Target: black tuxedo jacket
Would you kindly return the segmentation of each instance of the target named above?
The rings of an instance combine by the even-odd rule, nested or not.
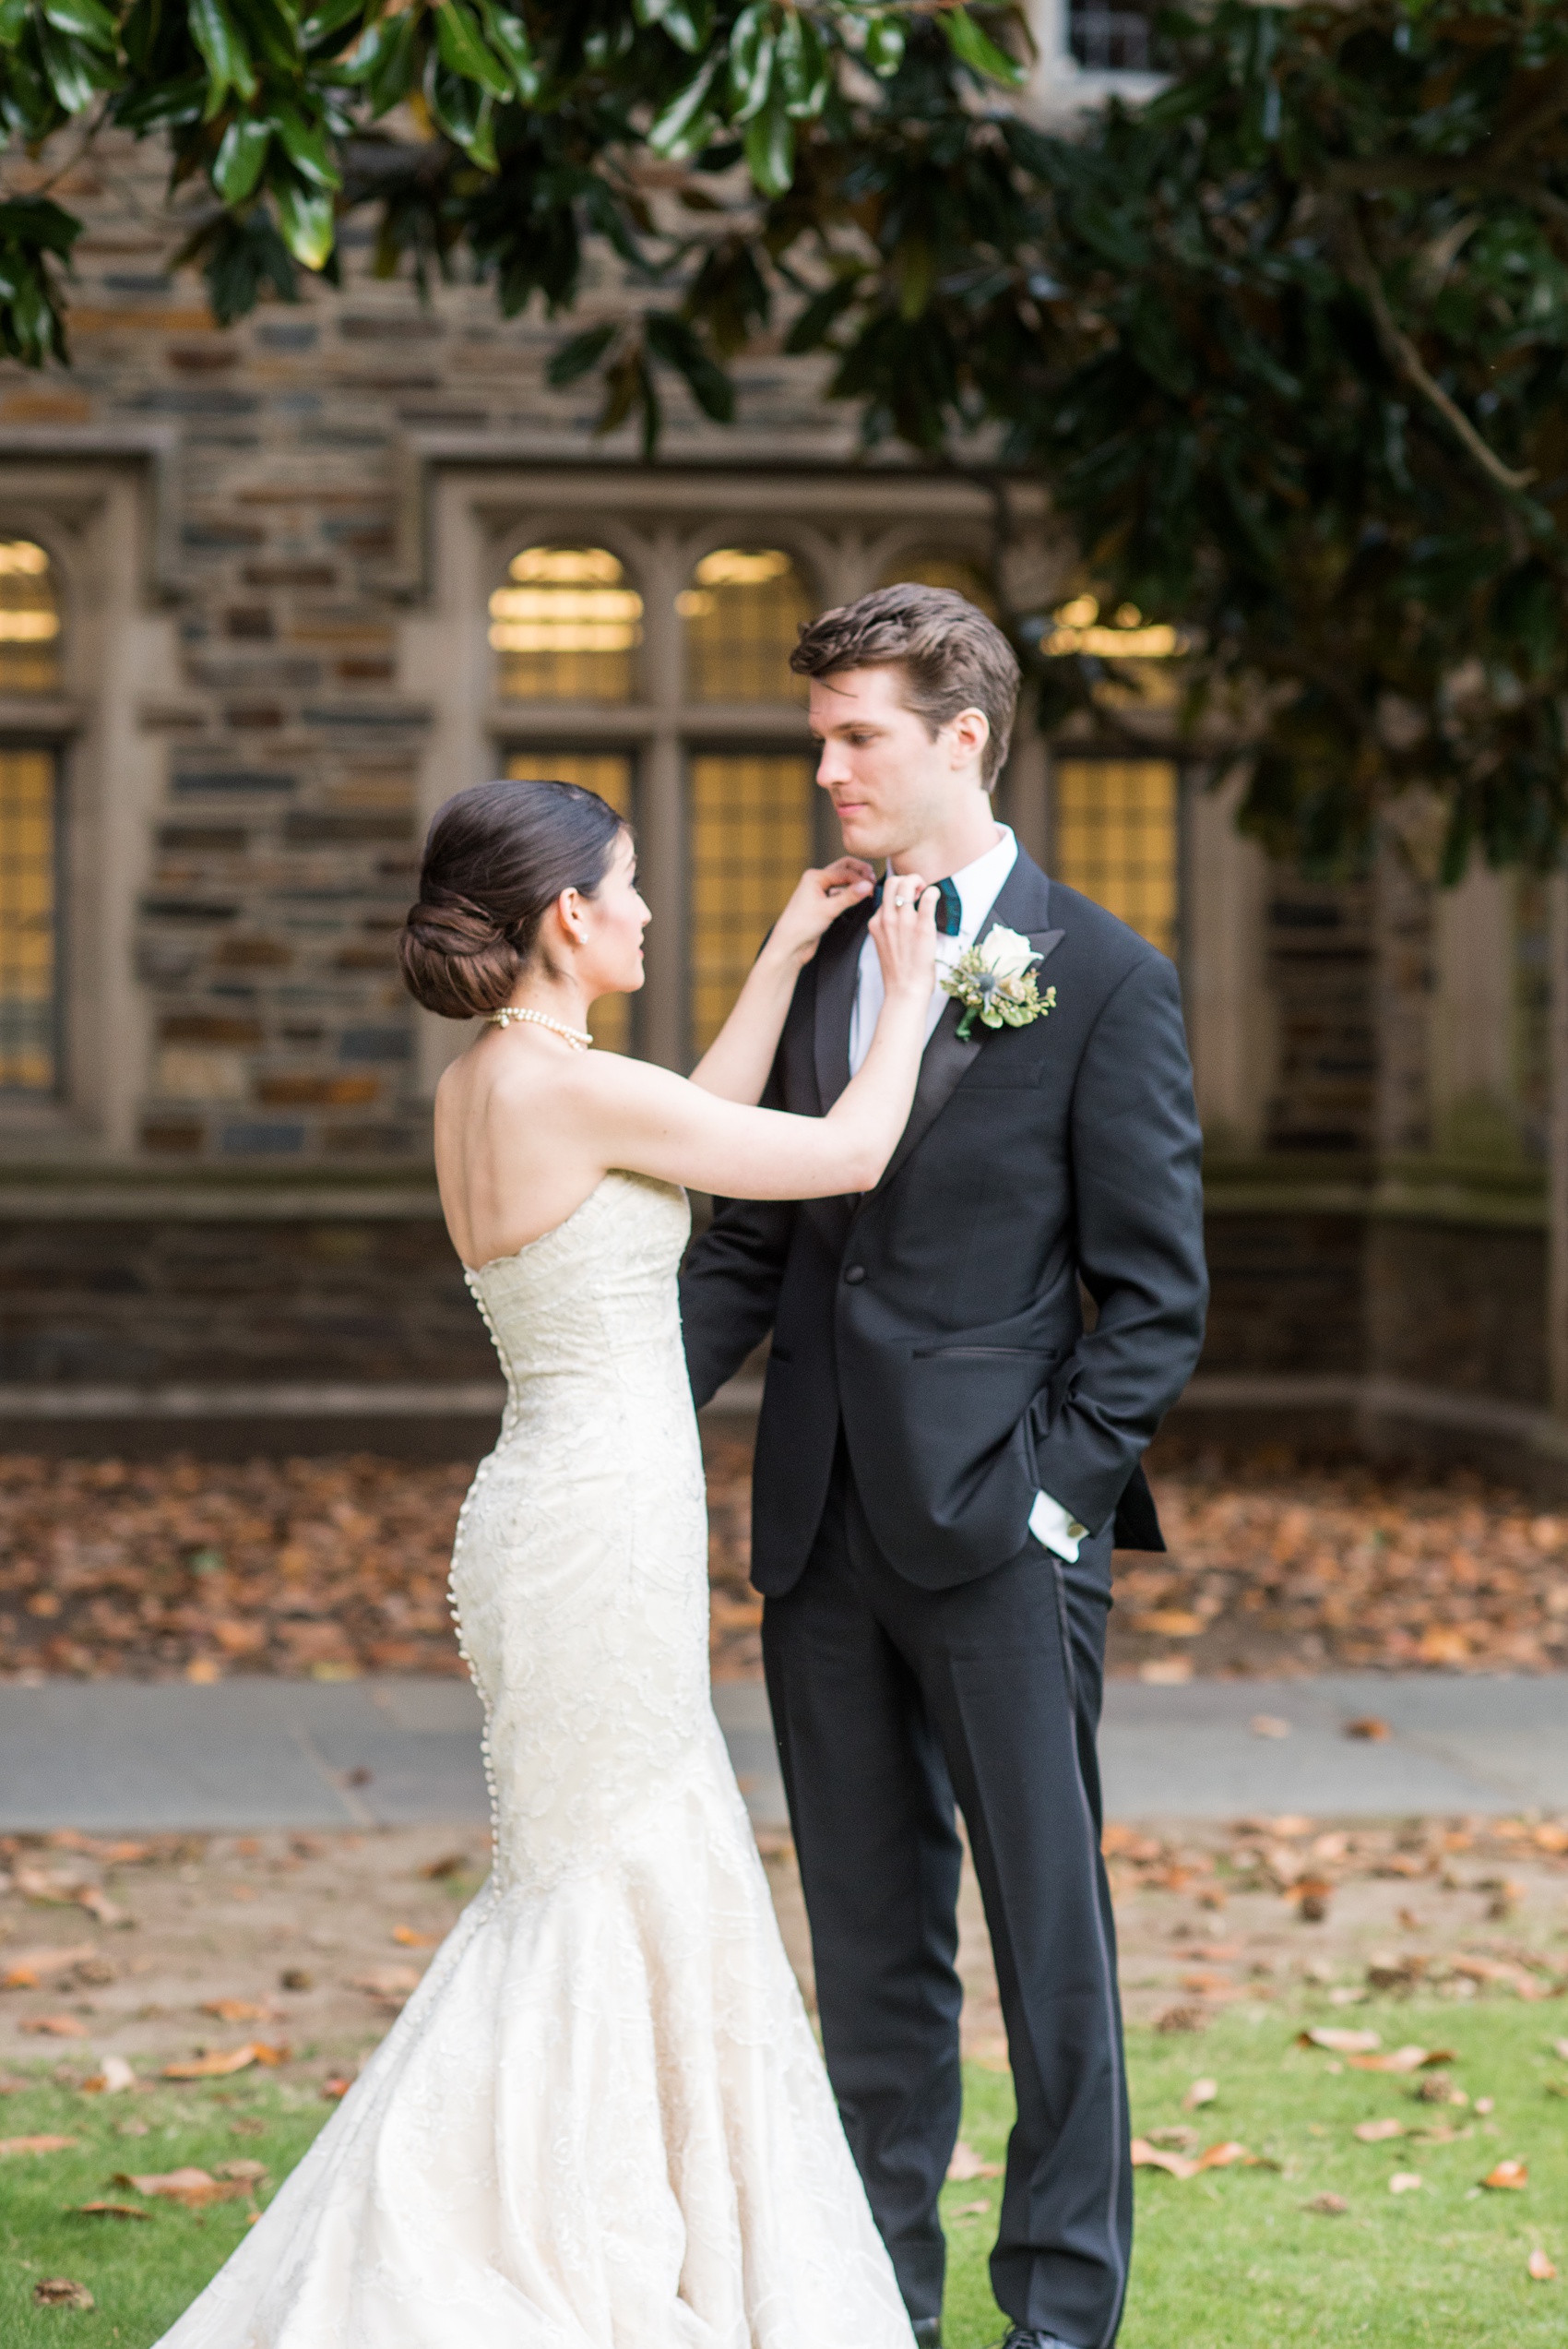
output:
[[[888,1559],[914,1582],[937,1590],[977,1579],[1020,1553],[1037,1490],[1044,1489],[1096,1534],[1113,1519],[1123,1545],[1163,1548],[1140,1457],[1196,1364],[1206,1310],[1199,1140],[1176,972],[1169,960],[1089,899],[1053,882],[1021,852],[987,922],[1021,931],[1045,958],[1035,975],[1057,1007],[1025,1028],[956,1034],[962,1008],[950,1001],[926,1047],[910,1119],[881,1181],[870,1194],[799,1202],[719,1201],[712,1227],[693,1245],[682,1281],[682,1312],[694,1394],[700,1406],[773,1330],[754,1460],[753,1580],[765,1593],[786,1592],[802,1573],[823,1511],[840,1421],[870,1527]],[[868,906],[843,914],[799,979],[765,1102],[797,1114],[825,1115],[847,1084],[849,1023]],[[1079,1280],[1099,1306],[1095,1328],[1084,1328]]]

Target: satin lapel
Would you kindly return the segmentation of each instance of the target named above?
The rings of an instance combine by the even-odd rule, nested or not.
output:
[[[957,1001],[949,999],[926,1046],[909,1118],[875,1192],[884,1191],[919,1144],[984,1045],[986,1031],[978,1028],[963,1042],[956,1032],[964,1013]],[[1049,883],[1039,869],[1021,852],[980,934],[982,938],[995,926],[1018,928],[1045,958],[1052,952],[1064,933],[1043,928],[1049,912]]]
[[[822,1115],[829,1111],[849,1083],[849,1055],[850,1027],[862,943],[871,915],[869,905],[842,916],[819,948],[814,1032],[814,1066]]]

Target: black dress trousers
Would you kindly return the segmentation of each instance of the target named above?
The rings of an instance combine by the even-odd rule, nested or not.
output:
[[[826,2058],[844,2124],[912,2319],[940,2314],[946,2254],[936,2207],[961,2116],[956,1904],[961,1866],[954,1799],[967,1824],[992,1944],[1017,2101],[991,2275],[998,2304],[1016,2323],[1052,2333],[1076,2349],[1110,2349],[1120,2321],[1131,2245],[1132,2180],[1112,1917],[1099,1847],[1100,1810],[1096,1749],[1111,1560],[1109,1527],[1069,1567],[1035,1543],[979,1580],[932,1592],[907,1580],[872,1538],[841,1437],[826,1507],[806,1569],[790,1592],[766,1599],[763,1636],[767,1683],[811,1927]]]

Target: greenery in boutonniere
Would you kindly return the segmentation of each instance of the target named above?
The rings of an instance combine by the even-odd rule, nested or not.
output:
[[[966,1007],[956,1033],[959,1040],[968,1040],[977,1015],[986,1028],[1024,1027],[1055,1008],[1055,987],[1039,994],[1031,966],[1043,959],[1021,934],[999,925],[960,956],[951,974],[940,980],[943,990]]]

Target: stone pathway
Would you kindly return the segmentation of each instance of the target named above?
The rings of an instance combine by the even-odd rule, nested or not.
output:
[[[0,1832],[309,1830],[477,1823],[486,1816],[476,1697],[465,1682],[408,1676],[322,1682],[237,1677],[214,1685],[64,1680],[0,1687]],[[1102,1743],[1107,1816],[1115,1818],[1220,1819],[1253,1811],[1341,1818],[1473,1814],[1568,1808],[1568,1675],[1510,1676],[1363,1674],[1276,1681],[1201,1681],[1168,1687],[1118,1680],[1109,1685]],[[784,1806],[762,1684],[741,1680],[718,1685],[714,1700],[754,1821],[761,1830],[784,1824]],[[1387,1734],[1372,1741],[1347,1736],[1347,1723],[1372,1718]]]

